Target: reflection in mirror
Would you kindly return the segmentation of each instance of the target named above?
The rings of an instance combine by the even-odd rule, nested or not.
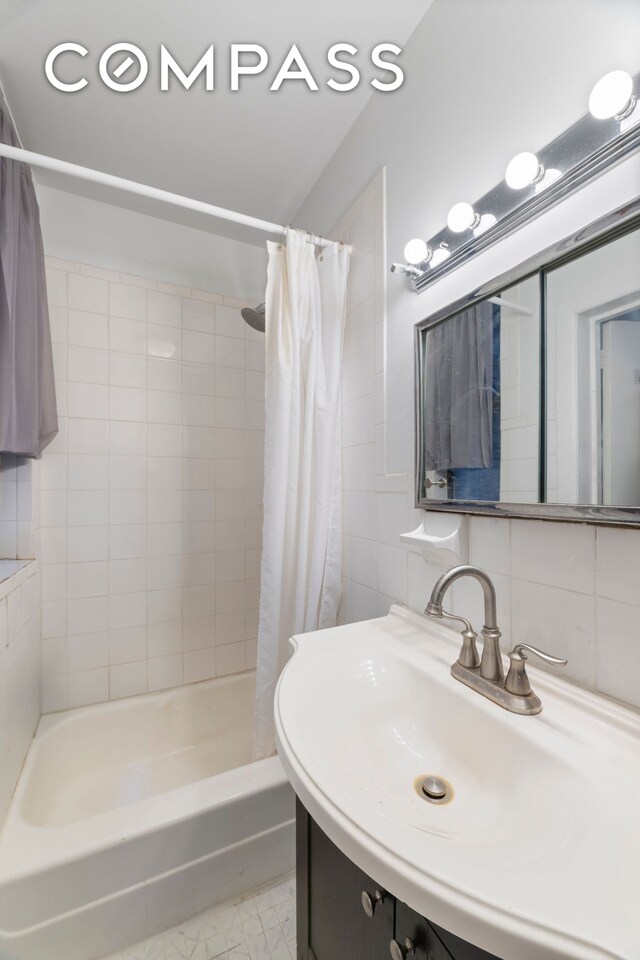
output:
[[[640,507],[640,233],[637,229],[546,273],[547,358],[547,400],[546,405],[547,447],[546,468],[547,502],[565,504],[589,504]]]
[[[422,331],[421,358],[421,432],[423,495],[431,499],[476,501],[537,503],[539,499],[539,392],[540,314],[539,277],[535,275]]]

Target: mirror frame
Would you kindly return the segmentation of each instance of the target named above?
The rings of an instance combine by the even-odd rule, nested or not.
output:
[[[543,272],[563,265],[618,237],[640,228],[640,197],[523,262],[516,267],[476,288],[463,297],[415,325],[415,381],[414,385],[415,405],[415,506],[420,509],[510,518],[524,518],[563,521],[598,523],[610,525],[640,525],[640,508],[573,504],[537,503],[536,504],[427,498],[424,485],[423,414],[420,400],[423,377],[425,332],[473,305],[497,294],[504,289],[538,274],[543,282]],[[546,420],[544,381],[545,377],[545,363],[540,363],[540,401],[539,460],[542,470]],[[544,289],[541,296],[542,312],[540,327],[541,357],[544,357],[545,343]]]

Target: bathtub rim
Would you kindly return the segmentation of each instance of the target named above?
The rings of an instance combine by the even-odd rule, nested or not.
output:
[[[0,886],[18,880],[24,880],[42,871],[74,862],[156,832],[160,829],[188,820],[201,813],[228,805],[246,796],[278,787],[289,782],[277,755],[254,761],[119,807],[97,813],[69,823],[57,825],[37,825],[22,816],[23,803],[31,773],[38,759],[41,729],[40,724],[26,760],[0,835]],[[149,694],[81,707],[43,717],[42,739],[65,723],[77,719],[88,711],[110,712],[134,702],[148,701],[150,697],[161,699],[177,692],[188,694],[189,687],[214,686],[222,681],[231,682],[247,675],[243,673]]]

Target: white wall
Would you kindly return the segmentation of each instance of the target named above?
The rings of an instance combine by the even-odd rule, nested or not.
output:
[[[640,611],[637,571],[640,565],[640,531],[579,524],[469,517],[469,561],[487,571],[495,582],[504,652],[517,642],[527,642],[569,659],[564,676],[640,708],[640,645],[635,627]],[[344,623],[385,615],[391,602],[403,603],[421,612],[443,567],[426,562],[419,552],[399,544],[398,535],[416,528],[424,515],[413,507],[413,473],[389,475],[385,469],[385,382],[387,374],[384,361],[384,178],[381,172],[337,225],[336,236],[353,244],[343,375],[343,589],[339,618]],[[479,625],[483,624],[482,590],[467,578],[453,585],[448,608]]]
[[[224,291],[228,296],[263,301],[266,282],[266,242],[261,234],[256,233],[256,245],[244,243],[147,215],[37,184],[37,191],[45,249],[49,255],[134,275],[157,278],[165,282],[205,290]],[[217,221],[211,220],[211,229],[215,230]]]
[[[592,84],[609,69],[622,68],[634,73],[640,69],[640,5],[623,0],[436,0],[406,45],[403,56],[407,77],[402,88],[393,95],[370,100],[297,214],[296,220],[325,235],[350,207],[381,166],[387,169],[387,249],[389,261],[401,260],[405,241],[415,236],[427,239],[445,224],[447,211],[458,200],[474,200],[502,180],[507,162],[517,151],[541,148],[585,113]],[[475,287],[478,277],[497,276],[494,249],[418,297],[410,292],[400,276],[389,280],[387,366],[390,377],[388,397],[388,471],[404,472],[412,468],[412,324]],[[517,263],[527,255],[525,230],[507,241],[503,260]]]
[[[619,65],[635,73],[640,65],[635,37],[640,29],[640,9],[623,2],[535,3],[525,17],[522,3],[494,0],[438,0],[406,48],[408,82],[401,94],[369,104],[305,203],[298,218],[325,232],[337,221],[336,236],[355,244],[350,286],[358,291],[349,312],[344,375],[344,572],[341,620],[360,620],[384,614],[393,600],[422,611],[441,568],[426,563],[420,554],[399,545],[398,535],[418,526],[422,513],[413,509],[413,323],[638,194],[640,158],[633,157],[508,239],[470,262],[419,297],[409,291],[401,278],[389,276],[385,260],[400,259],[405,241],[414,235],[427,238],[443,224],[448,207],[459,198],[472,200],[500,180],[510,155],[525,148],[535,149],[582,115],[591,85],[605,71]],[[536,521],[470,518],[470,561],[489,571],[496,585],[505,649],[522,640],[569,658],[565,676],[640,707],[640,648],[633,626],[640,612],[640,598],[634,573],[640,565],[640,531]],[[481,591],[469,580],[453,586],[452,609],[480,624],[482,617]],[[369,181],[387,163],[386,228],[380,190]]]

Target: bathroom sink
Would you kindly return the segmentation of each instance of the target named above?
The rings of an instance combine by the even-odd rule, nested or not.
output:
[[[640,829],[637,807],[640,796],[640,718],[636,712],[531,668],[532,685],[543,701],[542,714],[522,717],[504,710],[450,677],[450,666],[457,656],[460,637],[455,631],[397,606],[384,618],[294,637],[294,654],[281,676],[276,697],[276,724],[280,757],[299,798],[329,837],[364,870],[395,895],[438,924],[506,960],[636,960],[640,955],[640,926],[637,921],[637,864],[640,859]],[[451,788],[443,803],[431,803],[419,789],[426,774],[442,778]]]

